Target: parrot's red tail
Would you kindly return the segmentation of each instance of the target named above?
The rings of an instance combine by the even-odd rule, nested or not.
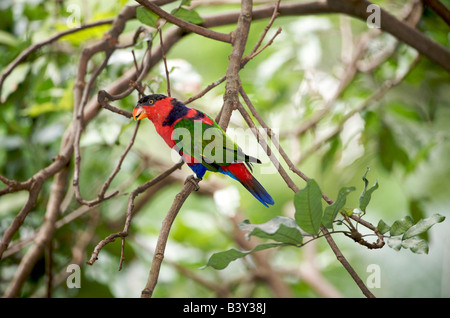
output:
[[[257,199],[266,206],[275,204],[273,199],[264,188],[250,172],[247,168],[243,163],[236,163],[226,166],[222,166],[219,171],[230,176],[238,181]]]

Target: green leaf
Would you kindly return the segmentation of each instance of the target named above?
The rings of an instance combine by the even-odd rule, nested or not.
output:
[[[429,158],[432,151],[433,149],[434,151],[435,146],[439,144],[440,143],[436,140],[430,140],[423,146],[419,148],[415,156],[410,160],[409,165],[406,166],[407,172],[414,171],[419,164]]]
[[[360,197],[359,204],[360,210],[364,212],[365,212],[368,205],[371,199],[371,196],[373,192],[377,189],[378,189],[378,182],[376,181],[374,185],[371,188],[367,189],[368,184],[369,182],[367,178],[366,177],[367,174],[370,169],[368,167],[366,171],[362,178],[365,184],[364,189]]]
[[[50,102],[36,103],[32,104],[29,108],[23,110],[21,113],[24,116],[37,117],[43,114],[47,113],[56,112],[69,111],[73,109],[73,82],[64,90],[63,96],[59,100],[55,102],[49,101]]]
[[[394,250],[399,251],[401,249],[402,245],[402,241],[399,237],[395,237],[393,238],[389,238],[389,240],[387,242],[389,247],[393,248]]]
[[[359,209],[348,208],[344,208],[340,210],[340,213],[347,216],[351,216],[352,215],[356,212],[360,212]]]
[[[32,66],[28,63],[22,63],[24,64],[19,64],[4,81],[2,91],[1,102],[5,102],[8,96],[19,88],[19,84],[20,84],[24,81],[25,81]]]
[[[407,216],[399,220],[396,220],[392,225],[390,229],[390,232],[391,236],[396,236],[401,235],[407,231],[410,227],[414,225],[414,221],[413,220],[410,216]]]
[[[382,125],[379,131],[379,153],[378,151],[379,158],[382,164],[387,170],[391,171],[394,163],[395,162],[401,163],[406,168],[410,163],[408,155],[397,143],[391,130],[386,124],[382,123]]]
[[[267,243],[263,244],[260,244],[250,251],[242,252],[235,249],[230,249],[226,251],[213,254],[208,261],[206,266],[209,266],[219,270],[225,268],[233,261],[246,256],[251,253],[283,245],[279,243]]]
[[[332,224],[338,213],[343,207],[344,206],[346,202],[346,198],[349,193],[355,190],[355,187],[342,187],[339,191],[338,196],[335,202],[331,205],[326,207],[323,214],[322,223],[325,227],[330,228],[332,227]]]
[[[427,241],[418,237],[411,237],[411,238],[404,240],[402,240],[402,247],[404,248],[408,248],[413,252],[419,254],[428,254],[429,248]]]
[[[99,25],[94,27],[93,27],[78,31],[78,32],[65,35],[62,38],[62,40],[67,41],[76,46],[79,46],[83,44],[92,39],[99,39],[103,36],[106,31],[110,29],[110,25]],[[67,24],[63,23],[59,23],[55,25],[55,26],[58,31],[65,31],[70,28]]]
[[[422,118],[419,113],[419,109],[416,109],[414,105],[412,105],[409,103],[404,103],[401,101],[391,101],[388,106],[387,109],[393,113],[404,118],[416,121],[420,121]]]
[[[173,10],[172,10],[171,14],[180,19],[188,22],[194,24],[200,24],[204,22],[203,18],[194,10],[190,10],[180,7]]]
[[[333,162],[335,158],[337,152],[340,148],[342,146],[341,143],[341,139],[339,135],[338,135],[334,137],[327,143],[331,146],[329,148],[326,152],[322,157],[321,161],[321,165],[322,171],[324,171],[330,167],[332,167]]]
[[[239,228],[243,231],[248,231],[247,237],[254,236],[266,239],[271,239],[283,243],[294,245],[302,244],[303,237],[301,233],[300,229],[297,224],[293,219],[287,217],[277,216],[276,217],[262,224],[252,224],[247,220],[239,224]]]
[[[159,18],[159,16],[151,11],[143,7],[138,7],[136,10],[136,16],[138,20],[142,23],[152,27],[157,28],[157,22]]]
[[[300,228],[308,233],[313,234],[317,234],[320,228],[322,220],[322,194],[320,189],[318,185],[314,179],[309,179],[305,188],[296,193],[294,197],[295,215],[295,219]]]
[[[404,234],[402,238],[404,240],[405,240],[418,235],[425,232],[434,225],[434,224],[439,223],[445,220],[444,216],[437,214],[435,214],[430,217],[423,219],[419,220],[416,224],[408,228],[406,232]]]
[[[20,41],[19,41],[17,37],[10,33],[2,30],[0,30],[0,44],[14,47],[18,46]]]
[[[379,219],[381,220],[378,223],[377,228],[379,232],[379,233],[383,234],[387,233],[390,229],[390,226],[386,224],[383,220]]]

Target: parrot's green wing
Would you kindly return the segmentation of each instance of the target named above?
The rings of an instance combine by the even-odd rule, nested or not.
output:
[[[195,120],[187,118],[183,118],[174,125],[173,139],[176,143],[175,149],[193,157],[210,170],[216,172],[222,166],[226,166],[232,163],[241,162],[245,162],[249,167],[252,162],[260,163],[259,159],[246,155],[238,145],[226,135],[225,131],[209,116],[205,115],[210,119],[213,124],[207,123],[201,120]]]

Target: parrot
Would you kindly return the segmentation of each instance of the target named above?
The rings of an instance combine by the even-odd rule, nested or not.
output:
[[[259,159],[245,154],[242,150],[211,117],[200,111],[186,106],[175,98],[161,94],[150,94],[139,99],[132,113],[133,119],[137,121],[147,118],[152,121],[157,132],[169,147],[177,151],[187,165],[191,168],[194,173],[191,177],[201,181],[207,171],[221,173],[238,181],[257,199],[265,206],[274,205],[274,200],[252,174],[252,163],[262,163]],[[194,183],[198,189],[198,184]]]

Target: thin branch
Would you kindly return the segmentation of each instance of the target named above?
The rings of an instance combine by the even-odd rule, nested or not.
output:
[[[158,15],[162,18],[178,26],[183,29],[203,36],[209,38],[223,42],[231,43],[231,37],[229,34],[225,34],[210,30],[201,26],[190,23],[180,19],[166,12],[150,1],[148,0],[135,0],[140,4],[152,11]]]
[[[97,95],[97,99],[99,104],[104,108],[109,110],[110,111],[118,114],[123,116],[127,118],[132,118],[132,113],[129,112],[118,108],[113,106],[108,103],[108,101],[113,100],[114,100],[114,97],[112,96],[104,90],[100,90]]]
[[[300,190],[297,186],[289,176],[283,167],[278,160],[275,155],[267,144],[263,136],[262,136],[249,115],[240,102],[237,107],[237,108],[255,136],[258,142],[265,151],[280,175],[286,183],[294,192],[298,192]],[[273,140],[275,139],[271,138],[273,142]]]
[[[381,29],[391,34],[403,42],[414,48],[450,73],[450,50],[428,38],[418,30],[410,26],[406,23],[398,19],[381,7],[380,12]],[[338,0],[328,0],[327,3],[330,9],[337,13],[342,13],[350,15],[366,21],[369,17],[371,13],[366,10],[372,3],[369,1],[363,0],[355,2],[350,2]]]
[[[137,196],[145,191],[159,182],[163,180],[176,170],[181,168],[183,162],[180,162],[151,180],[145,183],[134,190],[129,197],[127,210],[126,217],[126,221],[123,229],[121,232],[115,233],[110,235],[100,242],[98,243],[93,252],[89,261],[86,263],[92,266],[98,257],[98,255],[102,248],[109,243],[113,242],[117,238],[124,238],[128,235],[132,217],[134,216],[134,201]],[[121,267],[123,260],[123,252],[122,254],[120,264]],[[124,248],[122,245],[122,250]]]
[[[226,77],[227,76],[223,76],[223,77],[216,81],[210,84],[206,87],[200,92],[196,95],[183,102],[186,105],[202,97],[208,92],[219,85],[225,81]]]
[[[334,241],[331,236],[327,229],[323,226],[321,226],[321,230],[325,237],[329,245],[336,256],[337,260],[341,263],[353,279],[357,285],[366,297],[371,298],[375,297],[370,291],[364,283],[350,264],[341,252],[339,248]]]
[[[172,205],[163,221],[159,235],[152,262],[151,268],[147,282],[141,294],[141,298],[150,298],[152,295],[158,279],[161,265],[163,260],[168,237],[170,230],[172,224],[183,204],[191,192],[195,190],[195,185],[191,182],[186,182],[183,187],[181,191],[177,194],[172,204]]]
[[[160,38],[160,46],[162,53],[162,57],[164,65],[166,77],[167,85],[167,94],[170,98],[171,95],[170,80],[168,67],[166,57],[163,43],[162,28],[159,28]]]
[[[274,8],[273,13],[269,22],[265,28],[260,38],[252,50],[250,54],[250,56],[254,55],[257,52],[261,45],[268,31],[269,31],[278,15],[279,15],[279,12],[278,12],[281,0],[277,0]],[[281,31],[281,28],[279,28],[278,31]]]
[[[434,11],[450,26],[450,11],[441,1],[437,0],[422,0],[425,4],[425,5],[429,7]]]
[[[120,170],[122,164],[125,158],[132,147],[136,138],[138,130],[140,126],[140,122],[137,122],[135,129],[128,145],[123,153],[120,158],[118,163],[116,167],[104,184],[101,191],[99,195],[98,194],[99,201],[102,200],[106,199],[105,194],[111,183],[114,178]],[[111,197],[119,192],[117,191],[109,197]]]
[[[274,20],[278,15],[277,11],[279,7],[280,0],[278,0],[275,6],[274,12],[272,17],[265,29],[258,42],[253,49],[251,54],[241,59],[240,66],[242,70],[248,62],[255,57],[272,44],[276,37],[280,34],[282,29],[280,27],[273,37],[261,48],[259,48],[267,33],[271,25],[273,24]],[[201,92],[185,101],[184,104],[186,105],[200,98],[212,89],[216,87],[222,83],[226,80],[226,74],[218,80],[210,84],[201,91]],[[220,113],[218,117],[220,119]]]
[[[113,51],[112,49],[108,49],[105,52],[105,58],[99,68],[94,72],[85,88],[84,88],[80,104],[75,109],[77,110],[76,119],[76,130],[74,142],[74,150],[75,160],[74,171],[73,184],[77,200],[82,204],[89,205],[90,203],[82,198],[81,191],[79,185],[80,172],[81,158],[80,143],[81,135],[85,127],[84,120],[84,108],[87,102],[88,97],[91,91],[93,84],[97,78],[106,66],[109,59]],[[83,63],[87,64],[89,60],[83,60],[83,58],[80,62],[80,69]]]

